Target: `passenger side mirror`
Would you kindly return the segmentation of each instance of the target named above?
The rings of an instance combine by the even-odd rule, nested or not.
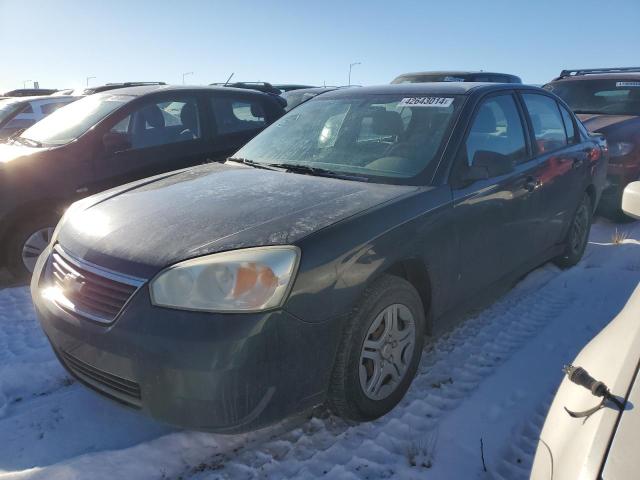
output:
[[[122,151],[127,150],[131,148],[131,143],[129,137],[126,133],[112,132],[106,132],[103,137],[103,144],[106,152],[111,153],[116,153]]]
[[[471,183],[475,181],[496,177],[509,173],[513,171],[513,165],[511,159],[507,156],[494,152],[481,150],[474,153],[473,161],[464,174],[463,179],[467,183]]]
[[[631,217],[636,219],[640,219],[640,181],[636,181],[628,184],[623,193],[622,200],[622,209],[625,214]]]

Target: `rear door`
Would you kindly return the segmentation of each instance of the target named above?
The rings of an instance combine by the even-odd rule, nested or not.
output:
[[[536,194],[538,203],[535,236],[536,234],[538,251],[549,249],[554,245],[563,241],[570,221],[585,191],[588,172],[587,154],[580,142],[578,132],[572,115],[552,97],[537,93],[522,92],[521,96],[531,129],[534,152],[539,169],[537,176]]]
[[[212,138],[212,160],[221,161],[232,155],[273,121],[270,105],[266,104],[265,99],[260,95],[253,95],[240,92],[225,91],[221,90],[207,95],[209,108],[211,113],[212,121],[210,126]]]
[[[458,283],[459,298],[474,294],[512,272],[524,263],[532,260],[535,242],[531,234],[535,220],[535,212],[532,205],[532,184],[537,166],[531,162],[530,146],[522,112],[512,92],[496,94],[486,98],[478,105],[453,169],[451,183],[453,187],[454,215],[459,246]],[[507,158],[511,165],[511,172],[471,182],[465,179],[466,173],[484,157],[492,155],[497,159]]]
[[[177,91],[137,102],[109,122],[102,133],[116,139],[116,145],[105,145],[100,135],[97,138],[95,167],[97,180],[103,188],[121,184],[137,179],[206,162],[210,151],[202,110],[202,99],[195,93]]]

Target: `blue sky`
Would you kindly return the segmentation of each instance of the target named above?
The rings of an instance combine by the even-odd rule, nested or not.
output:
[[[346,84],[350,62],[362,62],[353,69],[352,82],[358,84],[387,83],[400,73],[421,70],[456,69],[477,69],[501,71],[520,75],[528,83],[544,83],[564,68],[640,65],[640,0],[600,1],[583,0],[527,1],[512,0],[386,1],[325,1],[306,4],[301,1],[142,1],[0,0],[0,91],[22,87],[24,80],[38,80],[41,87],[67,88],[83,86],[87,76],[95,76],[91,84],[132,80],[158,80],[181,84],[183,72],[194,71],[186,83],[203,84],[224,80],[234,71],[236,80],[260,80],[275,83]]]

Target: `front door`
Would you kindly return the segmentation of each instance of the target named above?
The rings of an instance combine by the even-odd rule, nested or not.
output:
[[[131,110],[113,120],[110,127],[106,129],[103,144],[98,146],[95,164],[96,176],[103,189],[149,176],[206,162],[210,151],[203,124],[203,117],[199,98],[195,95],[176,92],[139,103]]]

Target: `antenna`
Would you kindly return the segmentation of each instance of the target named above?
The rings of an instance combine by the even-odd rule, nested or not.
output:
[[[234,75],[234,72],[232,72],[230,76],[228,78],[224,84],[224,86],[226,86]]]

